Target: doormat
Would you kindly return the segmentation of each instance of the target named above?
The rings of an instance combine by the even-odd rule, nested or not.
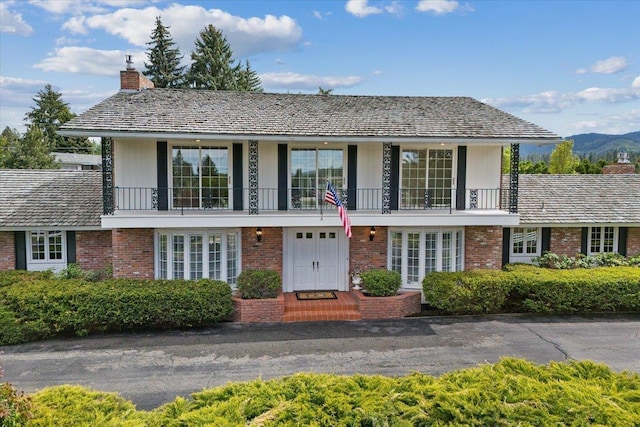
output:
[[[296,292],[296,296],[298,300],[311,300],[332,299],[336,299],[337,297],[334,292],[330,291],[307,291],[303,292]]]

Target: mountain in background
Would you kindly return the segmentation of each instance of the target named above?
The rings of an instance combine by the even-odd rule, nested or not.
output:
[[[574,146],[573,153],[584,158],[590,155],[596,158],[604,157],[607,154],[616,153],[623,149],[629,153],[636,152],[640,153],[640,131],[637,131],[621,135],[600,134],[596,133],[580,134],[566,137],[565,139],[570,139],[574,141]],[[525,144],[520,145],[520,154],[521,158],[535,158],[550,154],[556,146],[555,144],[540,146]]]

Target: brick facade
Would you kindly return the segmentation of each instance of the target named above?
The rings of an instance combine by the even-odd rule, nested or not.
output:
[[[103,269],[112,263],[112,234],[111,230],[103,230],[99,231],[76,231],[76,262],[82,270],[93,271]]]
[[[549,251],[559,255],[574,256],[581,253],[582,228],[576,227],[571,228],[551,228],[550,245]]]
[[[10,270],[14,270],[16,265],[15,250],[14,232],[0,232],[0,271]]]
[[[605,165],[602,169],[602,174],[635,174],[635,165],[630,163],[615,163],[613,164]]]
[[[387,227],[376,227],[376,234],[373,241],[369,241],[370,227],[352,227],[352,237],[350,243],[350,262],[349,271],[359,270],[362,271],[370,269],[387,268],[387,256],[388,238]]]
[[[277,298],[259,299],[242,299],[237,297],[233,297],[233,301],[234,309],[231,320],[235,322],[245,322],[249,323],[262,322],[283,322],[284,319],[285,305],[284,295],[280,292]]]
[[[636,256],[640,255],[640,227],[633,227],[628,228],[627,241],[627,256]]]
[[[112,232],[113,276],[116,278],[135,278],[154,279],[154,229],[114,229]]]
[[[242,269],[255,269],[266,268],[276,270],[282,278],[283,254],[283,231],[281,227],[262,227],[262,238],[259,243],[256,238],[256,228],[250,227],[244,227],[241,232],[242,250]]]
[[[465,227],[465,270],[486,269],[494,270],[501,269],[502,265],[502,249],[503,229],[499,226],[475,226],[471,227]]]
[[[421,312],[421,291],[410,291],[401,293],[395,296],[387,297],[373,297],[365,296],[361,291],[352,291],[362,319],[386,319],[401,318]]]
[[[153,82],[147,78],[141,73],[134,69],[132,70],[126,70],[120,71],[120,75],[121,87],[122,90],[139,90],[155,88]]]

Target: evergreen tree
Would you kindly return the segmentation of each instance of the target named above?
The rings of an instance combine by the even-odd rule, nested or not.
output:
[[[6,167],[16,169],[48,169],[59,168],[60,164],[55,159],[51,152],[45,136],[43,132],[39,126],[31,125],[23,138],[19,139],[10,154]]]
[[[15,129],[9,128],[7,125],[0,135],[0,168],[10,168],[10,162],[12,157],[12,153],[15,151],[17,145],[21,138],[20,133]]]
[[[251,69],[250,64],[246,59],[244,68],[239,70],[238,81],[238,90],[242,91],[255,92],[263,92],[261,81],[259,77],[255,71]]]
[[[143,74],[149,77],[156,88],[176,88],[184,86],[184,80],[185,66],[179,66],[183,57],[180,53],[173,40],[169,32],[169,27],[163,25],[160,17],[156,17],[156,25],[151,34],[151,41],[146,43],[149,47],[146,53],[150,63],[144,63],[146,69]]]
[[[44,90],[39,91],[33,100],[37,105],[25,114],[25,119],[28,123],[29,128],[35,127],[39,128],[46,144],[50,151],[75,152],[90,152],[92,148],[92,143],[86,138],[66,138],[56,133],[60,126],[76,116],[70,110],[68,104],[63,101],[59,92],[53,90],[51,84],[46,84]]]
[[[574,155],[573,150],[573,140],[566,140],[557,145],[550,155],[549,168],[549,173],[554,174],[570,174],[575,173],[575,169],[579,162],[577,156]]]
[[[333,91],[333,89],[325,89],[321,87],[318,87],[318,94],[321,95],[331,95]]]

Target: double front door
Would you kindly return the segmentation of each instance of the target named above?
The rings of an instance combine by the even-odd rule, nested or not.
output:
[[[286,262],[288,282],[286,287],[288,291],[309,290],[346,290],[346,277],[347,253],[345,233],[339,228],[298,228],[288,230],[288,245],[289,249],[286,253]]]

